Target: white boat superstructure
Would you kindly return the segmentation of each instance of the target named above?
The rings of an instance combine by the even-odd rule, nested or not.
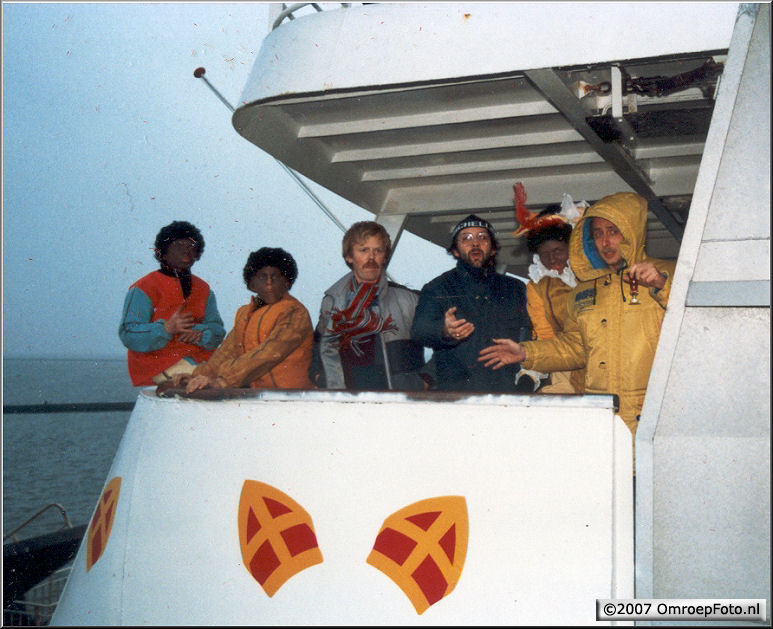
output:
[[[472,211],[490,220],[498,230],[507,270],[523,276],[529,260],[508,236],[515,229],[512,185],[523,181],[531,210],[559,201],[563,192],[590,202],[619,190],[634,190],[649,199],[648,253],[678,261],[636,441],[635,503],[630,474],[630,439],[608,396],[490,396],[434,393],[232,392],[229,399],[160,399],[147,389],[139,399],[52,624],[552,624],[594,624],[596,598],[753,598],[770,599],[770,4],[691,3],[507,3],[367,4],[313,13],[279,24],[265,40],[232,122],[238,133],[303,175],[372,212],[397,241],[404,228],[444,247],[452,224]]]
[[[485,217],[499,230],[500,259],[511,273],[524,277],[532,256],[514,238],[513,183],[524,181],[531,210],[560,202],[563,191],[589,203],[617,190],[634,190],[650,201],[647,241],[651,256],[677,257],[712,113],[718,77],[729,46],[738,5],[729,3],[484,3],[370,4],[302,17],[276,28],[265,40],[232,122],[241,135],[295,170],[371,212],[397,237],[403,228],[445,248],[450,228],[471,211]]]

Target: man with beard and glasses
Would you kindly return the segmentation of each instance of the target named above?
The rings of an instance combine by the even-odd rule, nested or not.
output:
[[[411,332],[413,340],[433,349],[437,374],[437,390],[506,393],[534,391],[534,381],[522,375],[516,386],[516,377],[520,368],[517,363],[501,370],[488,369],[478,362],[479,351],[493,343],[492,338],[510,337],[523,340],[531,338],[532,326],[526,308],[525,284],[518,279],[496,272],[496,259],[498,244],[491,224],[475,215],[470,215],[455,226],[451,235],[451,243],[447,250],[457,261],[456,267],[442,274],[425,285],[421,291]]]
[[[420,372],[424,366],[424,348],[410,339],[410,331],[418,296],[417,292],[387,280],[385,269],[391,256],[391,240],[384,227],[373,221],[356,222],[345,234],[342,243],[342,255],[351,271],[325,291],[315,334],[314,354],[309,374],[312,381],[318,388],[366,390],[421,390],[427,388],[432,380],[429,373]]]
[[[125,299],[122,318],[119,328],[119,337],[128,351],[128,369],[134,387],[163,383],[179,373],[191,373],[197,364],[208,360],[225,336],[224,326],[218,311],[214,294],[206,282],[191,273],[191,268],[204,252],[204,240],[199,230],[188,221],[174,221],[160,230],[156,237],[154,248],[155,259],[160,263],[160,269],[147,274],[131,286]]]

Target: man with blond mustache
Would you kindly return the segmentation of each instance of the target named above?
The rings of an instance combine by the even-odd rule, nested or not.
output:
[[[383,226],[373,221],[360,221],[351,226],[344,236],[342,244],[342,256],[351,270],[324,293],[316,330],[314,354],[309,377],[317,387],[331,389],[378,390],[424,390],[429,384],[432,376],[421,371],[425,363],[423,347],[410,339],[410,331],[418,296],[417,292],[387,280],[386,269],[391,253],[391,239]]]

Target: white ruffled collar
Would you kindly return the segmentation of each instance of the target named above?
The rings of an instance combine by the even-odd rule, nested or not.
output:
[[[576,278],[571,268],[568,263],[560,274],[556,271],[545,267],[540,260],[539,255],[535,253],[533,256],[533,262],[528,269],[528,277],[536,284],[544,277],[554,277],[561,280],[570,287],[574,288],[577,283]]]

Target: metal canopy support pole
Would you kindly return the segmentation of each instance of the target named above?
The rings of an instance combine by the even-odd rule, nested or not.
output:
[[[391,243],[391,252],[394,253],[402,233],[406,217],[406,215],[392,214],[378,214],[374,220],[385,228],[390,237]],[[394,280],[387,271],[387,278],[391,281],[395,281]]]
[[[542,94],[569,122],[583,137],[588,143],[613,169],[631,188],[647,200],[650,208],[673,236],[680,242],[683,232],[683,228],[662,203],[652,188],[648,177],[641,170],[627,152],[614,142],[605,143],[586,122],[586,113],[576,97],[551,67],[525,71],[525,75]]]
[[[392,251],[396,250],[397,244],[402,234],[405,221],[407,215],[389,214],[380,214],[375,218],[376,222],[383,226],[386,230],[390,237],[392,246]]]

